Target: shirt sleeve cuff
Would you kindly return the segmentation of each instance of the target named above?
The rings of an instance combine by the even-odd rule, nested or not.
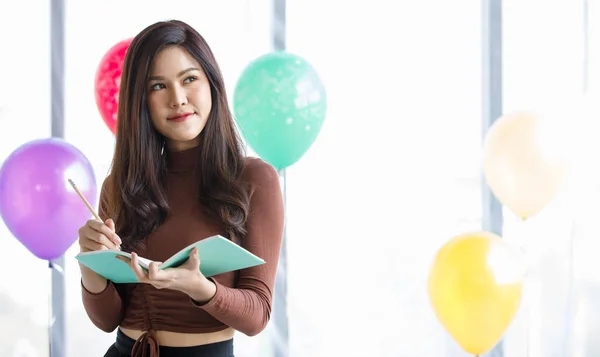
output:
[[[196,307],[200,308],[208,312],[217,311],[222,309],[223,300],[224,296],[223,297],[225,287],[218,283],[214,278],[208,277],[208,279],[215,284],[216,290],[215,294],[208,302],[202,303],[197,302],[190,298],[191,303]]]
[[[107,285],[104,290],[98,293],[93,293],[86,289],[81,280],[80,282],[84,299],[95,300],[102,300],[112,296],[117,295],[118,297],[118,293],[113,283],[109,280],[107,283]]]

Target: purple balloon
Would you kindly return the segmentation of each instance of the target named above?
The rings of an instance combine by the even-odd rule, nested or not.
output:
[[[68,182],[69,178],[73,179],[78,188],[90,203],[94,203],[97,197],[97,188],[93,168],[85,156],[76,148],[62,139],[51,138],[31,141],[16,149],[6,160],[0,169],[0,215],[11,233],[30,251],[39,258],[46,260],[53,260],[62,256],[76,240],[78,235],[77,230],[92,216],[81,199]]]

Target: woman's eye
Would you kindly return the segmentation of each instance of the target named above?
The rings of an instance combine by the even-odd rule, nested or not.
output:
[[[184,81],[184,83],[189,83],[196,80],[198,78],[194,76],[189,76],[191,77],[187,77]]]
[[[158,83],[156,84],[155,84],[151,86],[151,90],[154,91],[159,90],[164,88],[164,85],[162,83]]]

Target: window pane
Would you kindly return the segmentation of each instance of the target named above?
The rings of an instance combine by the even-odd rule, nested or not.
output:
[[[320,137],[303,159],[288,170],[288,228],[290,312],[292,356],[439,356],[452,355],[454,346],[433,315],[426,291],[427,273],[435,251],[454,234],[481,227],[479,163],[481,135],[481,16],[479,7],[455,2],[392,2],[384,1],[338,2],[310,0],[289,0],[288,5],[288,48],[313,64],[324,79],[328,96],[328,115]]]
[[[49,27],[49,2],[29,1],[19,2],[0,2],[0,40],[4,46],[0,60],[0,77],[2,81],[0,88],[0,167],[8,156],[21,145],[31,140],[50,136],[50,37],[46,35]],[[0,219],[0,249],[3,253],[3,268],[0,273],[0,351],[8,356],[45,356],[48,352],[48,330],[51,281],[48,263],[35,257],[10,233],[5,222]],[[35,25],[34,34],[25,35],[23,21]],[[36,12],[30,11],[35,7]]]

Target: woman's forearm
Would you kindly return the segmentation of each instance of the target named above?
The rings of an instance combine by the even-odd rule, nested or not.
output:
[[[84,287],[88,291],[93,294],[97,294],[105,290],[108,284],[108,280],[99,275],[85,266],[80,263],[80,267],[82,279],[82,283]]]

